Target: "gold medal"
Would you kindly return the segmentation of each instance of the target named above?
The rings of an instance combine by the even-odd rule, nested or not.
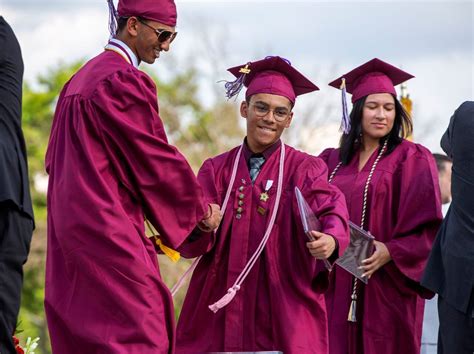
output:
[[[273,184],[273,180],[267,180],[265,186],[264,192],[260,194],[260,201],[266,202],[269,198],[268,192],[270,188],[271,188]]]

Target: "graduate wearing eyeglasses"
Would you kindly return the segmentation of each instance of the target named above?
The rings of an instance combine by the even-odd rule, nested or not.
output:
[[[184,157],[168,143],[158,108],[155,83],[137,67],[140,62],[153,63],[163,51],[168,51],[175,36],[176,10],[173,0],[145,1],[120,0],[117,14],[110,0],[112,38],[103,52],[84,65],[63,88],[57,105],[46,157],[46,168],[49,175],[48,204],[48,236],[45,307],[53,352],[73,354],[98,353],[172,353],[174,349],[174,311],[170,292],[161,279],[154,243],[146,237],[144,227],[145,218],[158,229],[161,247],[177,248],[197,225],[204,230],[216,228],[220,219],[218,207],[206,204],[196,177]],[[118,29],[114,24],[118,16]]]
[[[348,215],[344,198],[338,190],[327,183],[327,168],[322,160],[286,145],[280,139],[281,135],[291,124],[296,96],[318,90],[316,86],[281,57],[269,57],[229,69],[238,79],[226,84],[229,98],[237,94],[243,85],[247,86],[246,96],[240,107],[240,113],[246,121],[247,133],[242,145],[204,162],[197,176],[208,202],[222,205],[223,220],[216,234],[196,230],[180,249],[185,256],[192,257],[203,255],[197,264],[184,303],[177,327],[177,353],[232,352],[252,352],[265,351],[291,353],[327,353],[328,347],[326,310],[323,293],[327,286],[328,272],[323,260],[334,261],[344,250],[348,242]],[[309,242],[302,225],[295,195],[295,187],[299,188],[322,225],[320,232],[312,231],[315,241]]]

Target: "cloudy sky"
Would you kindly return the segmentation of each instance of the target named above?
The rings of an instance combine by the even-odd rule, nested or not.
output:
[[[440,151],[439,139],[456,107],[465,100],[474,100],[474,1],[449,0],[445,1],[293,1],[205,1],[177,0],[179,37],[173,44],[172,52],[161,57],[153,67],[159,75],[166,75],[166,64],[179,67],[179,63],[191,58],[206,70],[221,70],[223,79],[229,79],[225,72],[225,68],[269,55],[279,55],[287,58],[322,89],[319,93],[302,96],[297,105],[302,107],[321,104],[337,106],[340,99],[338,91],[327,86],[327,82],[376,56],[417,76],[406,84],[414,105],[415,139],[424,144],[434,151]],[[61,61],[67,62],[90,57],[101,51],[108,37],[107,26],[107,6],[105,0],[0,0],[0,12],[15,30],[23,50],[26,80],[34,81],[37,76]],[[327,110],[327,117],[318,117],[318,122],[337,124],[340,115],[338,110]],[[201,91],[204,98],[216,81],[208,80]]]

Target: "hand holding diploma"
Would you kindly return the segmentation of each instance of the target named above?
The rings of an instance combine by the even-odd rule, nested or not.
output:
[[[366,276],[370,279],[372,274],[391,260],[390,254],[385,244],[381,242],[374,240],[374,244],[375,250],[373,254],[368,258],[367,258],[362,261],[363,265],[358,268],[363,269],[364,273],[362,277]]]
[[[309,251],[314,258],[323,260],[325,265],[328,270],[332,269],[331,263],[327,260],[333,253],[336,247],[336,240],[330,235],[320,232],[322,228],[321,222],[319,221],[306,201],[298,187],[295,187],[295,194],[305,234],[311,240],[307,244]]]
[[[333,253],[336,247],[336,243],[334,237],[330,235],[321,232],[315,231],[309,231],[309,235],[315,240],[306,243],[310,253],[313,257],[317,259],[324,260],[328,259]]]

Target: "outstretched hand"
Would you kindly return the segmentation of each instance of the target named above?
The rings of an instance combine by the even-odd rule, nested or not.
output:
[[[216,204],[209,204],[209,210],[206,216],[198,223],[198,227],[201,231],[208,232],[215,231],[213,230],[217,229],[221,221],[222,217],[220,206]]]
[[[307,246],[311,255],[317,259],[328,259],[333,253],[336,247],[336,242],[333,236],[321,232],[315,231],[310,231],[310,235],[316,240],[307,242]]]

